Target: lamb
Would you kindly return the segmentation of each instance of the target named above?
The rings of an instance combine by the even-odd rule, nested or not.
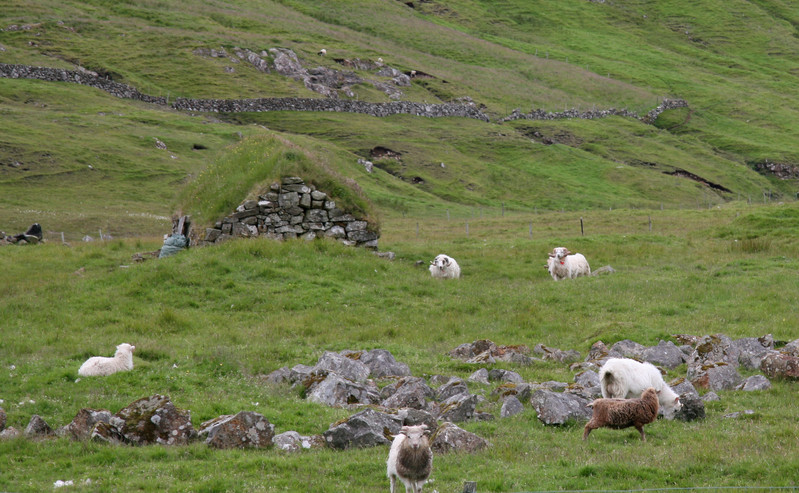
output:
[[[549,272],[555,281],[568,278],[573,279],[579,276],[588,276],[592,273],[589,264],[584,256],[579,253],[572,254],[566,247],[556,247],[548,254],[547,267]]]
[[[319,50],[318,55],[321,56],[325,56],[327,52],[325,48],[323,48]]]
[[[431,263],[429,267],[432,277],[444,279],[455,279],[460,277],[461,270],[455,259],[444,254],[439,254]]]
[[[682,408],[679,396],[665,383],[659,370],[653,364],[646,362],[642,363],[632,359],[624,358],[611,358],[604,363],[600,370],[599,375],[602,397],[607,398],[626,398],[639,397],[646,388],[654,387],[658,394],[659,405],[666,419],[673,419],[674,415]]]
[[[396,480],[398,479],[404,484],[406,493],[421,493],[424,484],[431,473],[433,457],[428,438],[430,431],[425,424],[414,426],[403,426],[398,435],[396,435],[392,443],[387,461],[387,475],[390,481],[390,492],[395,493]]]
[[[79,376],[105,376],[110,375],[119,371],[128,371],[133,369],[133,353],[135,346],[125,343],[117,345],[115,355],[111,358],[98,356],[90,358],[82,364],[78,371]]]
[[[633,426],[640,432],[642,442],[646,441],[644,425],[654,422],[657,418],[659,407],[658,392],[652,387],[647,387],[640,398],[630,399],[601,398],[593,401],[589,406],[593,408],[593,413],[591,418],[584,428],[583,440],[587,439],[591,431],[598,428],[605,427],[616,429],[621,429]]]

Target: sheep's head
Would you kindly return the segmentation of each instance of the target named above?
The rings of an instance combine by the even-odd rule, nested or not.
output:
[[[562,259],[571,254],[571,252],[565,247],[556,247],[549,253],[549,257],[552,258]]]
[[[116,347],[117,353],[130,353],[132,354],[136,347],[132,345],[127,343],[122,343]]]
[[[451,261],[450,257],[446,255],[440,254],[430,263],[435,266],[442,271],[450,265]]]
[[[424,424],[420,425],[414,426],[403,426],[400,431],[400,433],[406,436],[405,444],[413,449],[417,449],[429,446],[428,438],[430,434],[429,428]]]

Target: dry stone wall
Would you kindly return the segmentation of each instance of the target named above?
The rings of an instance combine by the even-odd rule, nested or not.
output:
[[[213,228],[207,228],[204,233],[192,242],[197,245],[207,245],[217,243],[236,237],[263,237],[281,240],[299,238],[310,240],[317,238],[332,238],[349,245],[377,249],[379,236],[374,230],[374,226],[337,207],[336,203],[324,192],[316,189],[313,185],[307,185],[301,177],[284,177],[281,182],[273,183],[267,191],[258,196],[258,200],[246,200],[231,214],[216,223]]]
[[[445,103],[441,104],[430,104],[402,101],[383,103],[371,103],[360,101],[331,98],[264,98],[235,100],[231,99],[198,99],[176,98],[170,106],[175,110],[202,112],[255,112],[278,111],[321,111],[359,113],[379,117],[401,114],[429,117],[464,117],[490,121],[474,104]],[[19,78],[61,82],[69,82],[98,88],[120,98],[132,99],[165,106],[169,104],[168,98],[149,96],[131,87],[99,76],[91,71],[81,70],[71,70],[0,63],[0,78]]]

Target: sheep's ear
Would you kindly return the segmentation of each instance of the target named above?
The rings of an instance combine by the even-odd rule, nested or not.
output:
[[[442,262],[445,266],[450,264],[450,259],[445,257]]]
[[[407,426],[403,426],[400,431],[400,434],[403,434],[407,436],[408,430],[409,432],[409,427]]]
[[[678,404],[680,400],[679,396],[674,399],[674,404]]]

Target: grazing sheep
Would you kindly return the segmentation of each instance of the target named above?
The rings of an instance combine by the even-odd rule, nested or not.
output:
[[[457,262],[452,258],[444,254],[439,254],[431,263],[429,267],[432,277],[446,279],[455,279],[460,277],[461,270]]]
[[[117,345],[115,354],[113,358],[96,356],[90,358],[82,364],[78,371],[79,376],[105,376],[110,375],[119,371],[128,371],[133,369],[133,353],[135,346],[125,343]]]
[[[398,479],[404,484],[406,493],[421,493],[424,484],[431,473],[433,457],[428,438],[430,431],[425,424],[414,426],[403,426],[399,433],[394,439],[391,446],[387,462],[387,475],[390,480],[390,492],[395,493],[396,480]]]
[[[642,363],[632,359],[624,358],[611,358],[604,363],[600,370],[599,375],[602,396],[606,398],[626,398],[639,397],[646,388],[653,387],[658,392],[659,403],[664,415],[668,419],[673,419],[675,413],[682,408],[679,396],[665,383],[659,370],[653,364],[646,362]]]
[[[547,267],[549,272],[555,281],[568,278],[573,279],[579,276],[588,276],[592,273],[590,267],[585,257],[579,253],[572,254],[566,247],[556,247],[548,254]]]
[[[657,417],[659,406],[658,393],[652,386],[645,390],[640,398],[628,399],[601,398],[593,401],[589,406],[593,408],[592,417],[585,426],[583,440],[587,439],[592,430],[603,427],[615,429],[621,429],[633,426],[640,432],[642,442],[646,441],[644,425],[654,422]]]
[[[327,52],[326,49],[323,48],[319,50],[318,55],[321,56],[325,56]]]

